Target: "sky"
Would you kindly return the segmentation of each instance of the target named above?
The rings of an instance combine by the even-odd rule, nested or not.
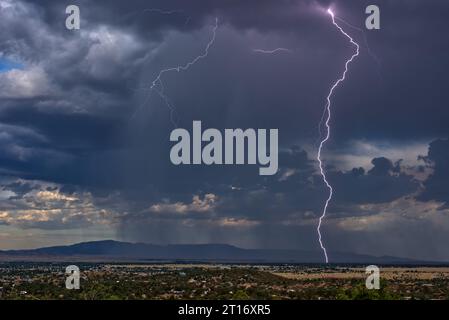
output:
[[[225,243],[247,248],[273,248],[307,250],[320,250],[315,229],[328,194],[316,162],[319,137],[318,126],[330,87],[340,75],[354,48],[335,27],[326,11],[330,8],[347,23],[341,25],[361,46],[360,56],[351,64],[346,81],[334,92],[331,137],[323,151],[324,164],[335,193],[321,231],[331,259],[334,251],[449,261],[449,104],[447,52],[449,48],[448,28],[449,2],[442,0],[408,1],[216,0],[127,0],[66,1],[62,0],[0,0],[0,221],[0,249],[32,248],[104,239],[162,244],[175,243]],[[259,176],[257,166],[174,166],[170,161],[170,132],[177,127],[191,129],[193,120],[201,120],[204,128],[277,128],[279,132],[279,172],[272,176]],[[365,8],[374,3],[381,9],[381,30],[365,29]],[[65,7],[78,4],[81,14],[81,30],[67,30]],[[186,70],[163,73],[156,91],[150,87],[163,69],[186,65],[200,56],[204,56]]]

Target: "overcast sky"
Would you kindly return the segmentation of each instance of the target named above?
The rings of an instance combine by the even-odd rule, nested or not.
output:
[[[442,0],[375,1],[381,10],[381,30],[365,30],[365,8],[374,1],[241,0],[126,0],[67,1],[63,0],[0,0],[0,249],[36,247],[101,239],[162,243],[227,243],[247,248],[285,248],[319,250],[316,227],[327,193],[315,162],[319,137],[318,126],[330,87],[355,49],[333,25],[326,8],[332,7],[347,32],[361,44],[361,53],[351,66],[346,82],[334,93],[332,136],[322,153],[335,194],[322,229],[331,260],[333,252],[340,251],[449,261],[449,149],[448,30],[449,2]],[[257,166],[172,166],[169,155],[172,144],[167,137],[175,126],[190,129],[194,120],[200,120],[206,128],[279,128],[280,170],[276,176],[259,176]],[[167,103],[160,94],[161,85],[151,92],[150,87],[162,69],[184,65],[205,53],[210,41],[209,53],[185,71],[164,73],[161,79]],[[81,30],[67,30],[65,7],[76,3],[81,9]],[[271,54],[260,52],[284,48]]]

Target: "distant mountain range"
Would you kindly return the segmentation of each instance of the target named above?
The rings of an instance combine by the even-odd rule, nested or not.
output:
[[[189,245],[158,245],[139,243],[130,243],[108,240],[102,241],[88,242],[65,246],[59,246],[27,250],[18,250],[0,251],[0,261],[69,261],[100,262],[112,261],[156,262],[160,261],[171,262],[181,261],[190,262],[255,263],[323,263],[323,257],[320,252],[289,250],[244,249],[229,245],[217,244]],[[338,253],[334,252],[329,256],[332,263],[388,264],[403,265],[410,264],[414,265],[421,264],[430,264],[426,262],[387,256],[378,257],[348,253]]]

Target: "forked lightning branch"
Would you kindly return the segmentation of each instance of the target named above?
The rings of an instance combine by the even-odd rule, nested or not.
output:
[[[325,184],[329,190],[329,194],[325,202],[322,214],[321,214],[317,228],[318,238],[320,246],[323,251],[326,263],[330,261],[322,237],[321,228],[323,220],[326,216],[330,202],[332,199],[334,190],[327,177],[322,158],[322,152],[323,148],[330,138],[331,132],[331,128],[330,124],[331,120],[331,115],[332,99],[335,91],[341,83],[345,81],[349,66],[359,54],[360,50],[360,46],[355,42],[353,38],[349,35],[336,23],[335,14],[330,8],[326,12],[331,16],[333,25],[346,37],[348,38],[351,44],[355,46],[356,49],[354,54],[346,61],[344,71],[342,75],[332,86],[327,97],[327,101],[325,109],[326,117],[325,125],[326,129],[326,133],[324,139],[320,143],[318,150],[317,158],[321,175]]]

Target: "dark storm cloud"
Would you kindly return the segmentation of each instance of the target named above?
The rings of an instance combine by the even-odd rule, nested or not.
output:
[[[356,168],[349,172],[332,172],[330,180],[335,187],[335,202],[337,206],[343,204],[385,203],[393,201],[401,197],[415,193],[419,190],[419,183],[413,176],[402,173],[399,164],[393,165],[392,161],[386,158],[376,158],[372,160],[373,168],[365,174],[363,168]]]
[[[322,208],[323,202],[326,198],[326,189],[321,178],[312,166],[312,162],[306,152],[295,147],[290,151],[281,152],[282,163],[286,166],[281,166],[281,171],[286,175],[270,177],[263,180],[255,179],[253,175],[239,175],[235,177],[229,177],[223,174],[216,176],[205,175],[193,182],[186,182],[179,188],[179,180],[174,177],[164,184],[165,200],[158,200],[157,204],[158,210],[144,210],[143,214],[133,215],[128,215],[125,224],[140,223],[143,216],[148,219],[156,213],[157,221],[192,219],[197,221],[222,218],[247,219],[264,223],[290,223],[294,221],[315,219]],[[363,214],[352,210],[352,205],[363,204],[374,204],[387,203],[419,191],[419,184],[412,176],[402,173],[398,164],[395,168],[389,159],[381,158],[392,166],[386,169],[383,163],[379,163],[378,159],[373,159],[373,168],[366,174],[363,169],[355,169],[348,172],[336,171],[330,171],[329,176],[332,183],[335,187],[335,195],[330,210],[338,216],[357,215]],[[211,195],[214,199],[206,213],[198,209],[198,204]],[[192,201],[193,193],[200,201]],[[290,171],[293,166],[296,170]],[[304,164],[298,166],[298,162]],[[383,170],[382,174],[378,173]]]
[[[384,157],[379,157],[381,158],[376,158],[372,160],[372,163],[374,167],[369,171],[369,174],[379,176],[386,176],[390,175],[394,172],[399,172],[400,170],[399,164],[398,162],[395,166],[391,160]]]
[[[108,149],[113,143],[114,139],[114,135],[123,124],[124,120],[114,117],[109,117],[106,115],[102,117],[96,117],[92,115],[80,113],[74,114],[45,113],[35,108],[17,108],[3,112],[1,119],[5,122],[33,130],[44,137],[51,137],[53,146],[64,150],[87,150],[91,149],[98,150]],[[48,143],[49,141],[43,141]]]
[[[307,152],[303,150],[298,146],[295,146],[286,151],[281,151],[279,154],[279,163],[280,167],[285,168],[292,169],[313,170],[313,161],[309,159]]]
[[[428,154],[424,159],[433,170],[433,174],[424,182],[425,189],[419,198],[424,201],[433,200],[441,201],[447,204],[449,203],[449,140],[443,140],[439,139],[434,141],[430,144]]]
[[[11,199],[18,198],[20,198],[31,191],[35,189],[36,187],[29,183],[25,182],[18,181],[16,182],[10,183],[3,186],[3,190],[8,190],[13,192],[17,195],[9,198]]]
[[[380,32],[367,32],[371,47],[381,60],[380,77],[366,77],[360,64],[353,66],[350,85],[341,88],[336,98],[339,113],[335,115],[334,126],[334,139],[341,141],[357,136],[381,139],[396,139],[400,141],[427,139],[428,141],[434,137],[447,137],[449,133],[448,126],[449,116],[445,101],[448,101],[449,93],[445,88],[448,65],[444,62],[446,53],[449,49],[449,41],[436,35],[447,32],[449,28],[447,17],[449,13],[449,5],[441,1],[429,1],[424,3],[417,1],[387,1],[379,3],[382,13],[382,26]],[[370,63],[374,69],[376,64]]]
[[[332,5],[338,16],[363,29],[366,7],[371,1],[239,0],[183,1],[106,0],[90,1],[15,1],[15,12],[4,8],[0,13],[0,54],[24,68],[0,74],[0,141],[3,151],[0,157],[0,172],[8,178],[2,189],[10,199],[2,202],[0,209],[16,210],[0,222],[12,224],[15,218],[21,226],[51,229],[86,226],[109,219],[125,239],[158,242],[231,242],[254,246],[277,247],[314,246],[314,223],[328,194],[317,169],[314,151],[305,152],[316,146],[319,122],[329,88],[353,49],[332,25],[325,9]],[[368,55],[363,33],[347,27],[362,46],[361,55],[351,68],[347,81],[335,94],[332,122],[332,135],[325,151],[329,160],[350,140],[390,140],[399,146],[448,136],[447,81],[448,65],[444,63],[449,47],[448,39],[439,35],[447,28],[449,5],[441,1],[378,1],[382,14],[381,31],[365,31],[371,49],[381,60],[380,66]],[[201,120],[206,128],[279,128],[281,149],[279,157],[280,172],[274,177],[259,177],[256,167],[175,167],[170,164],[168,135],[174,126],[170,121],[170,111],[158,95],[149,96],[148,88],[161,69],[184,64],[201,54],[210,39],[215,16],[219,18],[217,37],[208,57],[185,72],[169,73],[163,76],[164,90],[175,108],[178,126],[190,129],[193,120]],[[420,193],[419,201],[447,201],[447,139],[431,143],[425,166],[408,168],[398,159],[376,154],[371,167],[348,169],[329,166],[329,176],[336,190],[329,214],[334,218],[377,215],[376,210],[362,210],[361,205],[378,206]],[[40,206],[43,196],[47,197],[46,209],[73,207],[44,221],[36,214],[26,223],[20,219],[28,215],[26,199]],[[77,3],[81,9],[82,24],[79,33],[65,30],[65,6]],[[287,47],[291,52],[278,55],[257,55],[253,49],[271,49],[277,47]],[[433,168],[433,174],[421,185],[410,171],[423,171]],[[77,214],[88,211],[86,220]],[[345,237],[335,232],[336,241]]]
[[[281,180],[275,179],[269,180],[257,190],[238,190],[229,193],[218,209],[223,215],[234,216],[241,212],[245,216],[254,219],[277,221],[300,217],[304,219],[310,218],[314,219],[321,210],[326,194],[325,188],[321,178],[314,170],[307,170],[307,166],[299,167],[300,171],[296,172]],[[399,165],[393,166],[391,160],[384,158],[373,159],[373,168],[366,174],[363,169],[354,169],[348,172],[332,171],[328,173],[330,181],[334,187],[334,196],[330,210],[338,216],[349,214],[362,214],[353,212],[350,205],[387,203],[419,191],[419,184],[413,176],[402,173]],[[303,151],[295,153],[303,154],[307,157],[307,153]],[[291,155],[291,159],[297,159],[296,155]],[[387,168],[384,162],[392,165]]]
[[[26,24],[10,19],[6,27],[11,29],[12,35],[23,41],[21,47],[3,45],[8,50],[16,49],[43,64],[46,72],[61,91],[61,97],[46,100],[46,107],[36,106],[37,101],[26,101],[33,108],[17,108],[18,102],[2,110],[2,122],[32,127],[46,135],[57,152],[70,152],[74,158],[84,157],[78,163],[82,166],[71,176],[79,176],[88,166],[101,167],[99,151],[110,148],[109,157],[117,159],[122,153],[113,151],[121,147],[120,130],[126,126],[124,118],[131,114],[139,102],[134,100],[133,93],[129,88],[138,83],[135,78],[136,70],[145,66],[137,62],[153,47],[141,41],[143,33],[151,37],[152,31],[160,30],[159,37],[155,37],[156,42],[163,41],[167,30],[172,29],[190,32],[193,25],[197,30],[207,26],[209,17],[219,15],[224,27],[228,22],[233,28],[249,30],[254,29],[266,34],[273,33],[280,38],[290,30],[301,40],[310,45],[341,48],[345,51],[343,39],[337,37],[318,8],[326,8],[331,2],[297,1],[259,1],[255,2],[227,1],[195,1],[187,3],[183,1],[160,2],[134,1],[127,2],[119,1],[81,1],[82,15],[86,21],[88,30],[104,24],[136,35],[136,49],[113,59],[104,52],[97,53],[94,70],[90,69],[85,60],[97,40],[88,39],[82,40],[61,28],[65,15],[61,13],[67,4],[63,1],[33,1],[21,15],[31,15]],[[313,136],[314,123],[320,111],[319,107],[328,86],[317,86],[323,75],[331,82],[338,65],[333,61],[328,61],[329,75],[323,67],[320,73],[298,67],[298,74],[288,74],[291,64],[300,62],[290,57],[284,58],[289,62],[284,64],[275,57],[251,57],[256,67],[265,66],[267,70],[258,74],[253,69],[239,70],[240,74],[210,67],[220,63],[220,58],[230,54],[223,44],[217,43],[216,58],[211,57],[207,67],[225,78],[235,79],[240,76],[239,86],[247,88],[245,94],[228,89],[230,84],[216,77],[205,78],[206,86],[201,80],[205,66],[198,66],[200,71],[192,70],[191,74],[179,75],[178,83],[190,82],[190,88],[175,88],[170,91],[170,97],[180,106],[184,100],[188,104],[197,105],[197,109],[185,108],[179,111],[182,125],[189,125],[190,120],[196,118],[206,119],[210,126],[270,126],[282,128],[283,144],[299,136]],[[141,165],[130,164],[129,176],[141,176],[135,183],[139,189],[147,180],[159,186],[168,174],[169,180],[189,180],[191,184],[179,183],[178,187],[190,190],[199,189],[205,176],[211,176],[210,186],[217,179],[223,179],[221,171],[173,170],[167,167],[167,158],[159,155],[167,153],[166,146],[162,144],[161,150],[156,151],[152,148],[147,152],[140,145],[136,146],[135,157],[149,161],[134,160],[132,156],[123,160],[129,163],[140,161]],[[128,145],[140,140],[147,146],[161,130],[169,131],[166,112],[160,105],[149,128],[144,126],[137,129],[143,137],[126,137]],[[298,83],[298,87],[305,87],[312,95],[293,95],[284,88],[256,79],[266,79],[268,74],[284,74],[279,80]],[[349,18],[364,7],[365,3],[351,4],[342,2],[333,4]],[[348,115],[347,120],[336,114],[334,131],[337,136],[346,132],[345,128],[339,128],[354,119],[353,113],[342,109],[341,114]],[[151,9],[172,10],[192,16],[192,21],[187,24],[175,14],[168,15],[155,11],[141,12]],[[198,105],[198,101],[185,99],[187,95],[199,96],[199,82],[203,87],[201,91],[213,91],[214,97],[203,97],[205,102]],[[237,54],[244,52],[243,48],[233,48],[232,34],[223,29],[221,36]],[[69,104],[66,115],[59,116],[54,112],[65,110],[57,105],[63,101]],[[302,105],[304,101],[316,106],[314,111],[293,107]],[[287,105],[286,109],[273,115],[269,109],[279,105]],[[353,133],[358,134],[358,128],[365,125],[358,118],[356,127],[351,126]],[[76,108],[93,115],[79,115],[69,112]],[[400,6],[388,5],[390,15],[399,10]],[[64,54],[54,54],[57,43],[64,49]],[[152,163],[156,173],[147,173],[147,163]],[[353,82],[346,86],[347,90],[358,91]],[[414,12],[417,6],[415,2],[409,2],[410,12]],[[116,170],[111,170],[109,181],[120,182],[114,179]],[[246,59],[239,59],[237,65],[249,65]],[[387,29],[394,22],[387,14]],[[214,114],[226,120],[226,124],[214,118]],[[359,134],[363,136],[374,134],[365,130]],[[326,58],[313,63],[322,65]],[[407,32],[406,28],[398,28],[398,32]],[[272,92],[261,89],[268,85]],[[40,176],[50,179],[52,174]],[[271,124],[267,119],[266,114],[270,114]],[[217,92],[215,88],[223,88],[222,92]],[[429,6],[433,8],[438,5],[433,3]],[[308,38],[299,38],[303,33]],[[305,73],[310,77],[304,81]],[[171,76],[166,82],[175,80]],[[148,16],[140,19],[134,16]],[[207,111],[213,105],[213,112]],[[198,179],[191,179],[196,174]],[[308,113],[314,116],[303,116]]]
[[[199,28],[209,16],[221,16],[225,23],[230,23],[239,28],[247,29],[252,28],[259,28],[268,31],[279,28],[288,29],[300,25],[307,26],[306,19],[311,23],[316,23],[307,15],[319,8],[327,8],[330,1],[314,1],[310,0],[300,1],[280,0],[282,1],[262,0],[241,1],[235,0],[227,1],[213,0],[209,1],[195,0],[188,1],[176,0],[155,0],[151,1],[141,0],[132,0],[125,2],[119,0],[113,1],[107,0],[93,1],[81,0],[75,3],[82,8],[86,23],[94,22],[118,25],[124,28],[128,27],[148,36],[150,30],[154,34],[164,28],[176,28],[189,31],[193,28]],[[60,13],[65,11],[65,7],[73,2],[53,0],[45,0],[41,1],[28,1],[33,5],[38,8],[47,23],[57,26],[61,24]]]

